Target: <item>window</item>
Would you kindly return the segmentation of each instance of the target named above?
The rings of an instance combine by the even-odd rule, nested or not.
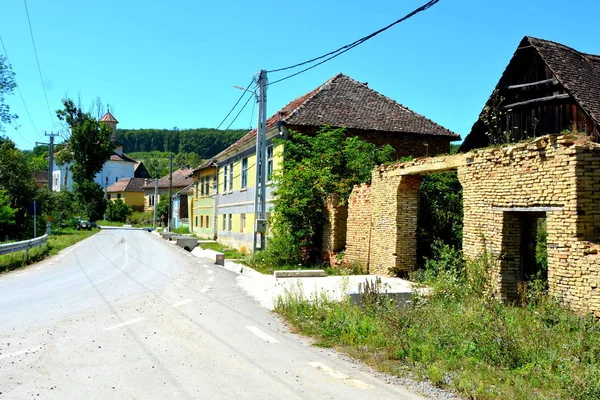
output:
[[[267,182],[271,181],[273,173],[273,147],[272,145],[267,147]]]
[[[246,214],[240,214],[240,232],[244,233],[245,232],[246,218]]]
[[[152,194],[148,196],[148,206],[150,207],[154,206],[155,202],[155,198],[154,194]]]
[[[209,217],[207,214],[205,217],[205,227],[207,228],[211,227],[209,225]]]
[[[228,165],[225,165],[224,168],[223,189],[223,193],[226,193],[227,191],[228,185],[227,187],[228,173]]]
[[[248,175],[248,158],[246,157],[242,159],[242,163],[241,182],[241,188],[245,188],[247,187]]]
[[[121,199],[121,194],[119,193],[115,196],[117,196],[117,199]]]
[[[118,182],[118,177],[115,177],[115,182]]]
[[[222,216],[222,230],[226,230],[227,222],[227,216],[228,215],[224,214]]]
[[[209,196],[210,194],[210,179],[209,177],[205,177],[205,187],[204,192],[206,196]]]
[[[229,166],[229,191],[233,191],[233,181],[234,177],[233,170],[233,164],[232,162]]]
[[[195,218],[196,223],[195,221],[196,228],[197,227],[199,226],[199,218],[197,215]]]
[[[199,190],[198,188],[199,184],[196,180],[195,185],[195,197],[197,198],[199,194]]]
[[[227,230],[230,231],[232,230],[232,214],[228,214],[228,225]]]

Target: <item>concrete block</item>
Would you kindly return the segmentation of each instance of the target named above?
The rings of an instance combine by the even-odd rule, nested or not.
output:
[[[171,240],[173,237],[178,236],[176,233],[170,232],[161,232],[160,235],[161,235],[163,239],[167,240]]]
[[[186,250],[191,252],[198,244],[198,240],[194,238],[187,236],[178,236],[170,239],[176,241],[177,246],[184,248]]]
[[[275,278],[296,278],[317,277],[325,277],[327,276],[324,270],[280,270],[274,272]]]

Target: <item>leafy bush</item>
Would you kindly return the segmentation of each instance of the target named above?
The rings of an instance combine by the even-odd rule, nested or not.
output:
[[[134,212],[131,207],[125,203],[120,199],[108,202],[108,206],[106,212],[106,217],[108,221],[115,222],[126,222],[128,216]]]
[[[265,250],[253,253],[247,257],[246,262],[252,267],[264,272],[272,272],[272,268],[283,268],[291,266],[297,266],[301,264],[301,252],[299,244],[295,242],[292,236],[288,234],[287,235],[276,231],[272,236],[268,238],[267,245]]]

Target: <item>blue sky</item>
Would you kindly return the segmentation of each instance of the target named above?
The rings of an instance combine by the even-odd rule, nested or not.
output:
[[[342,46],[384,26],[426,2],[422,0],[368,1],[349,0],[261,1],[224,0],[215,2],[184,0],[114,0],[92,1],[70,0],[27,0],[28,7],[52,117],[48,111],[38,72],[23,0],[3,1],[0,19],[0,33],[33,122],[28,117],[18,93],[6,98],[11,109],[19,115],[18,129],[8,126],[5,133],[23,149],[32,148],[35,141],[45,140],[42,132],[60,129],[54,114],[64,97],[82,98],[86,110],[97,97],[110,106],[121,128],[184,128],[217,127],[241,93],[234,85],[245,87],[260,69],[273,69],[303,61]],[[523,36],[528,35],[559,42],[584,52],[600,54],[600,34],[598,30],[600,3],[596,0],[574,0],[568,3],[555,0],[440,0],[437,5],[310,72],[269,87],[267,115],[271,115],[291,100],[313,89],[337,73],[342,72],[465,137]],[[231,128],[257,126],[251,102]],[[286,76],[284,72],[268,76],[271,81]]]

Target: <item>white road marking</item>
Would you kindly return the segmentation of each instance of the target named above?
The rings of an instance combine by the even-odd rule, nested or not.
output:
[[[15,276],[22,276],[28,273],[29,272],[22,272],[24,273],[15,274]]]
[[[81,291],[86,290],[95,286],[121,273],[121,271],[118,271],[98,281],[93,284],[88,285],[79,290]]]
[[[199,292],[204,294],[209,292],[208,291],[211,289],[211,286],[206,286],[202,287],[199,291]]]
[[[0,360],[5,359],[16,356],[28,353],[33,353],[38,351],[42,349],[42,346],[34,348],[30,348],[15,352],[11,353],[4,354],[0,354]]]
[[[192,299],[186,299],[184,300],[183,300],[173,304],[171,307],[176,308],[178,307],[189,303],[192,302]]]
[[[143,317],[139,317],[141,318],[136,318],[129,321],[128,321],[121,323],[105,328],[106,331],[110,331],[116,329],[129,325],[139,322],[146,319]]]
[[[208,274],[212,274],[215,272],[212,270],[207,270]]]
[[[309,362],[308,364],[313,367],[320,371],[321,371],[334,378],[347,381],[347,383],[356,388],[361,389],[367,389],[372,388],[372,385],[366,383],[356,379],[353,379],[349,376],[326,365],[319,362]]]
[[[254,326],[247,326],[245,327],[257,336],[262,339],[269,343],[279,343],[279,341],[264,332],[258,328]]]
[[[210,282],[213,282],[214,281],[214,277],[212,276],[208,278],[209,283]]]
[[[42,266],[35,268],[35,270],[39,270],[43,268],[43,266]]]

